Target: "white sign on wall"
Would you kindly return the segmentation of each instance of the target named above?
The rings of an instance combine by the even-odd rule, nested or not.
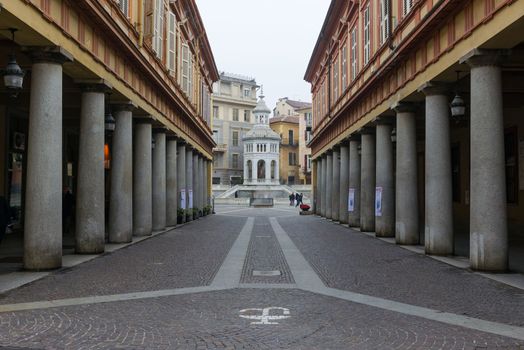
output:
[[[355,189],[353,188],[349,188],[348,193],[348,212],[353,212],[355,209]]]
[[[193,193],[192,189],[190,189],[188,190],[189,204],[189,208],[193,208]]]
[[[186,209],[186,194],[185,189],[184,189],[180,191],[180,208],[182,209]]]
[[[375,204],[375,216],[382,216],[382,187],[376,187]]]

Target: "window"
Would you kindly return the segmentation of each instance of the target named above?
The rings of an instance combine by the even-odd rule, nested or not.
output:
[[[406,16],[411,10],[413,6],[413,0],[403,0],[403,15]]]
[[[167,59],[167,66],[171,73],[175,72],[176,50],[176,18],[174,12],[169,12],[169,27],[167,47],[168,52]]]
[[[217,106],[213,106],[213,116],[215,119],[219,119],[219,107]]]
[[[235,108],[233,108],[233,121],[239,121],[239,110]]]
[[[182,89],[189,97],[191,90],[192,71],[191,64],[191,60],[189,47],[187,44],[183,44],[182,47]]]
[[[346,45],[344,45],[341,51],[342,59],[341,75],[342,81],[341,90],[343,91],[346,89],[347,85],[347,49]]]
[[[239,166],[239,154],[232,154],[232,167],[233,169],[237,169]]]
[[[220,184],[220,177],[212,177],[212,184],[216,185]]]
[[[334,63],[333,68],[333,102],[337,100],[338,99],[339,85],[339,59],[338,56]]]
[[[239,144],[239,132],[237,131],[233,131],[232,134],[232,145],[234,146],[238,146]]]
[[[251,90],[249,89],[244,89],[244,97],[245,97],[249,98],[251,95]]]
[[[389,35],[389,0],[380,0],[380,34],[381,44],[385,43]]]
[[[357,30],[356,25],[351,32],[351,79],[352,81],[356,79],[358,68],[358,45]]]
[[[244,110],[244,122],[250,122],[250,110]]]
[[[158,58],[162,58],[163,52],[162,53],[163,47],[163,39],[162,34],[163,36],[164,14],[164,5],[163,0],[156,0],[155,3],[154,26],[153,31],[153,49],[156,53]]]
[[[293,130],[288,130],[289,145],[293,145],[294,140],[293,139],[294,135]]]
[[[370,59],[371,49],[371,37],[370,32],[371,28],[370,23],[370,9],[369,5],[365,8],[364,13],[364,64],[368,63]]]
[[[297,165],[297,157],[296,153],[292,152],[289,152],[288,156],[289,164],[290,166],[294,166]]]
[[[311,155],[307,155],[306,158],[307,156],[306,163],[306,171],[309,171],[307,172],[311,171]]]
[[[129,0],[117,0],[119,7],[126,17],[129,17]]]

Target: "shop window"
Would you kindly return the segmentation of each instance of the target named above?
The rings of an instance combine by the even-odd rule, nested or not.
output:
[[[517,204],[518,202],[518,132],[516,127],[512,127],[505,130],[505,136],[504,140],[505,146],[505,160],[506,182],[506,188],[507,204]]]

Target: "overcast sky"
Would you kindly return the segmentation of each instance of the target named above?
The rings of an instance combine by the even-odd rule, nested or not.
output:
[[[331,0],[195,0],[201,14],[212,49],[218,70],[254,77],[259,85],[263,84],[268,108],[273,109],[278,98],[287,96],[292,99],[311,102],[310,85],[303,80],[305,71],[329,6]]]

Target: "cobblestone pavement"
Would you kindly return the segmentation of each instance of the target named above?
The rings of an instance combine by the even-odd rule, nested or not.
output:
[[[524,292],[469,272],[454,268],[316,217],[298,216],[298,212],[288,207],[256,210],[233,207],[219,207],[216,215],[203,219],[76,267],[50,276],[1,296],[0,313],[0,349],[327,349],[524,349],[524,330],[523,326]],[[228,289],[214,287],[228,273],[238,282]],[[281,270],[283,274],[277,277],[252,277],[253,271]],[[308,280],[323,282],[325,286],[307,289]],[[233,267],[243,255],[243,269]]]
[[[242,274],[241,283],[294,283],[293,277],[277,240],[273,231],[268,228],[269,223],[267,218],[257,217],[255,220],[254,229],[252,233]],[[274,276],[268,275],[259,275],[265,272],[274,272],[279,274]],[[253,274],[258,272],[258,276]]]
[[[210,216],[142,242],[103,256],[73,268],[64,270],[0,296],[0,304],[88,296],[185,287],[208,285],[214,276],[244,223],[245,219],[232,217]]]
[[[280,223],[308,261],[327,285],[334,288],[352,291],[444,311],[500,322],[524,326],[524,291],[494,281],[465,270],[456,268],[422,255],[417,254],[348,228],[317,217],[304,217],[299,220],[295,218],[280,218]]]

